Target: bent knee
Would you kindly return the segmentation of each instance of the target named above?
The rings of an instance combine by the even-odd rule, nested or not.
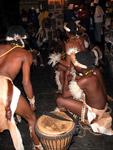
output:
[[[56,100],[56,102],[58,106],[59,107],[63,107],[64,105],[64,97],[63,99],[60,95]]]

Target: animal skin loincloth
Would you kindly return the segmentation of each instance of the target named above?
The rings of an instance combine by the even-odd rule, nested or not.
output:
[[[111,127],[112,125],[112,117],[111,117],[109,112],[107,111],[108,107],[107,104],[104,109],[101,110],[97,109],[91,107],[85,103],[84,104],[84,105],[82,109],[81,116],[81,121],[85,122],[83,121],[85,121],[85,116],[86,118],[86,119],[91,128],[92,128],[93,132],[104,134],[109,135],[113,135],[113,131]]]
[[[0,74],[0,85],[1,83],[0,90],[0,132],[2,132],[7,129],[8,129],[11,135],[14,146],[16,150],[24,150],[23,144],[22,141],[21,135],[16,125],[14,118],[14,114],[16,109],[20,94],[20,90],[15,86],[14,85],[10,78],[9,78],[5,76],[1,76]],[[6,108],[8,96],[8,79],[12,84],[13,88],[13,92],[11,96],[12,98],[10,108],[11,106],[12,115],[11,120],[7,120],[6,115]]]

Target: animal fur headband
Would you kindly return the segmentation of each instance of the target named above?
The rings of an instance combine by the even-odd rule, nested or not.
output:
[[[23,47],[25,47],[25,44],[23,40],[28,38],[27,37],[27,36],[25,31],[23,27],[18,25],[19,26],[14,25],[16,26],[11,26],[8,30],[7,34],[6,35],[6,41],[15,42]]]
[[[19,39],[26,39],[27,37],[26,33],[23,27],[22,27],[18,25],[14,25],[16,26],[11,26],[8,30],[7,34],[6,35],[6,41],[14,41],[12,40],[17,41]]]

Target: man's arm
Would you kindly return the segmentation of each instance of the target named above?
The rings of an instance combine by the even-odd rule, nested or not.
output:
[[[33,59],[32,61],[32,54],[29,52],[27,52],[25,57],[24,60],[22,68],[23,79],[22,83],[24,88],[24,90],[31,105],[34,107],[33,104],[34,106],[35,100],[35,99],[32,86],[30,78],[30,70],[32,63]]]
[[[70,58],[72,63],[75,67],[78,66],[78,67],[86,69],[87,67],[87,66],[82,64],[77,61],[74,53],[71,53]]]

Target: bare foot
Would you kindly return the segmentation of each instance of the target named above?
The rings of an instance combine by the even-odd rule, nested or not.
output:
[[[33,150],[44,150],[41,144],[37,145],[33,145]]]

